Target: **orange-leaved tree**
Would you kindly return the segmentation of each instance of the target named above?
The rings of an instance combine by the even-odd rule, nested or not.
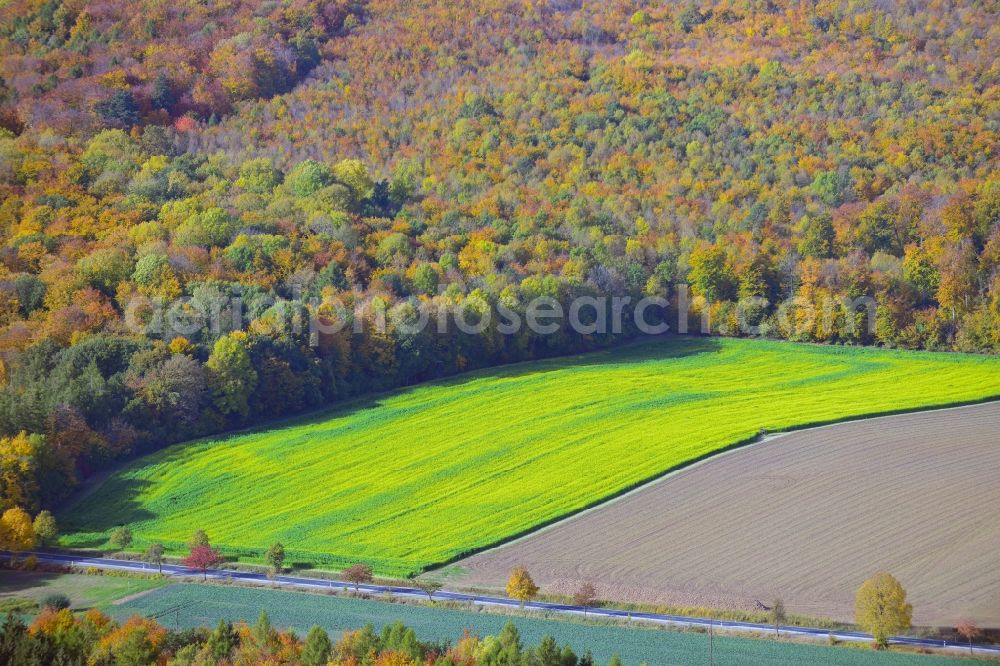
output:
[[[343,575],[346,580],[354,584],[355,592],[358,592],[360,584],[372,582],[373,576],[371,567],[367,564],[359,563],[347,568],[343,571]]]

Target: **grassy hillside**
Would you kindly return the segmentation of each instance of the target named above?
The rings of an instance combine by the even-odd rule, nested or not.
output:
[[[366,560],[382,574],[401,575],[497,542],[587,506],[685,462],[753,436],[762,428],[773,430],[867,414],[976,400],[1000,394],[1000,358],[800,345],[780,342],[716,339],[671,339],[644,343],[573,358],[515,365],[381,395],[336,411],[265,430],[174,446],[129,465],[59,517],[67,532],[66,546],[99,546],[114,525],[130,523],[140,547],[154,539],[177,549],[196,528],[206,529],[213,542],[231,554],[255,556],[275,540],[283,541],[293,560],[337,565]]]
[[[172,628],[176,620],[182,628],[211,625],[222,619],[253,623],[262,609],[266,609],[275,626],[296,628],[302,635],[313,625],[323,626],[335,640],[342,631],[356,629],[370,623],[378,629],[399,620],[413,629],[422,640],[458,640],[465,628],[481,636],[498,634],[509,619],[501,615],[350,599],[274,590],[211,587],[199,585],[172,585],[117,606],[110,612],[121,621],[133,614],[150,615],[175,607],[180,609],[163,617]],[[515,618],[514,622],[526,644],[537,644],[544,635],[552,635],[560,645],[569,644],[581,655],[589,648],[598,663],[604,664],[616,653],[626,665],[634,666],[644,661],[655,664],[692,664],[707,661],[708,639],[706,635],[595,625],[545,619]],[[935,665],[968,663],[964,660],[906,654],[890,654],[864,650],[789,644],[768,640],[743,639],[716,635],[712,644],[715,662],[735,666],[821,663],[829,666],[874,664],[895,665]]]

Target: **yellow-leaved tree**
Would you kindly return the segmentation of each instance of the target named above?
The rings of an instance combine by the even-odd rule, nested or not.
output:
[[[539,588],[534,582],[529,573],[524,567],[519,566],[514,568],[508,581],[506,588],[508,596],[518,600],[522,606],[537,595]]]
[[[911,626],[912,606],[906,602],[906,593],[899,581],[888,572],[879,572],[861,584],[856,596],[855,620],[862,628],[872,634],[877,646],[881,648],[887,647],[889,637],[893,634],[907,629]]]
[[[35,539],[32,520],[29,514],[18,506],[6,510],[0,517],[0,547],[14,554],[31,549],[34,545]]]
[[[23,431],[16,436],[0,438],[0,508],[6,508],[30,506],[37,501],[38,489],[35,473],[37,452],[41,442],[41,437],[37,435],[29,435]]]

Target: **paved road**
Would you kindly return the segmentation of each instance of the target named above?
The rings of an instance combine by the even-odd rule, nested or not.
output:
[[[756,633],[775,631],[772,625],[642,612],[635,612],[606,608],[584,608],[579,606],[541,602],[528,602],[523,606],[527,609],[570,615],[643,621],[655,624],[685,627],[718,628],[733,632]],[[208,578],[255,583],[275,583],[290,587],[352,591],[355,587],[349,582],[285,575],[268,578],[266,574],[217,569],[208,571]],[[157,566],[141,562],[46,552],[33,552],[40,562],[107,569],[156,572]],[[871,635],[862,632],[844,631],[792,626],[781,626],[782,634],[825,639],[831,634],[837,639],[847,641],[872,641]],[[507,598],[440,590],[434,593],[434,599],[471,603],[482,606],[518,607],[520,602]],[[914,637],[898,636],[891,639],[892,643],[959,651],[968,649],[968,645]],[[401,597],[426,599],[427,595],[419,589],[402,586],[363,584],[358,589],[368,593],[389,593]],[[200,576],[200,571],[174,564],[162,564],[163,574],[179,577]],[[1000,655],[1000,646],[988,645],[975,645],[974,650],[979,653]]]

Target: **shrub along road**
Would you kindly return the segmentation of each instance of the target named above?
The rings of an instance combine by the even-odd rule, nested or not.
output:
[[[586,615],[595,618],[638,621],[683,627],[716,628],[739,633],[769,633],[775,629],[770,625],[643,612],[633,612],[608,608],[585,608],[580,606],[533,601],[523,604],[526,609],[576,616]],[[271,583],[290,587],[352,591],[355,586],[350,582],[284,575],[269,577],[264,574],[221,569],[208,571],[207,576],[213,579],[247,583]],[[147,563],[49,552],[31,552],[43,563],[99,568],[103,570],[120,570],[155,573],[157,568]],[[855,631],[831,631],[827,629],[793,626],[781,626],[780,630],[783,634],[801,637],[825,638],[831,635],[840,641],[872,641],[872,635]],[[486,606],[517,607],[521,604],[514,599],[441,590],[433,594],[436,599]],[[940,640],[902,636],[896,636],[889,641],[894,644],[959,651],[969,649],[968,644],[952,643]],[[357,588],[362,592],[376,594],[389,593],[398,597],[420,599],[426,598],[426,593],[416,588],[390,585],[362,584]],[[203,575],[200,571],[179,565],[162,564],[164,575],[182,577]],[[1000,646],[986,645],[975,645],[973,649],[982,654],[1000,654]]]

